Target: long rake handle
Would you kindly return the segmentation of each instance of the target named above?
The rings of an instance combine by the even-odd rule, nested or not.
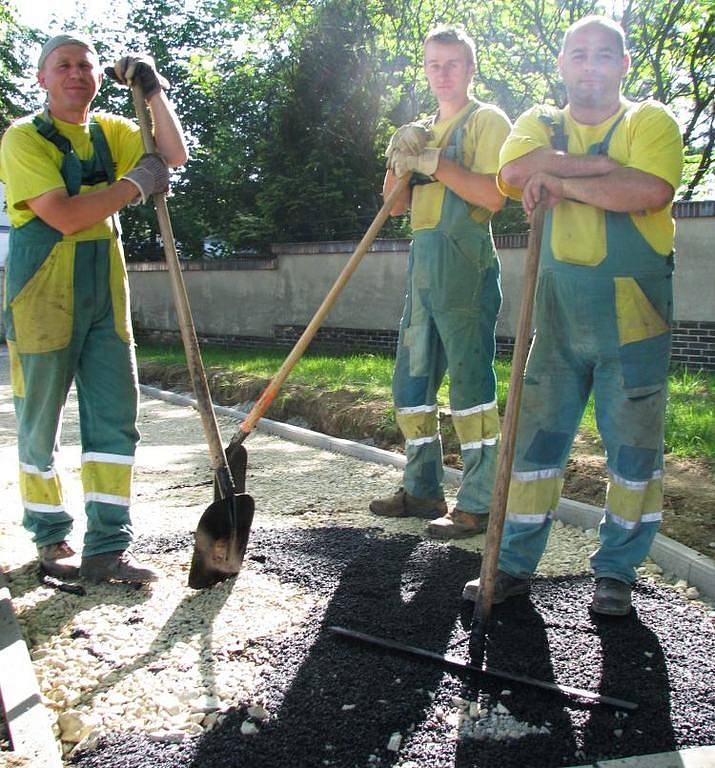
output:
[[[216,471],[222,497],[233,495],[233,485],[212,403],[184,281],[182,275],[165,194],[161,193],[153,195],[173,296],[189,370],[210,454],[212,468]],[[131,87],[133,101],[141,132],[145,152],[151,153],[156,151],[150,121],[141,86],[134,83]]]
[[[373,221],[313,317],[277,372],[254,405],[244,421],[240,424],[238,434],[232,439],[236,443],[241,444],[251,432],[257,422],[264,414],[277,394],[288,375],[300,358],[322,324],[326,316],[386,221],[396,200],[405,190],[409,182],[409,174],[400,178],[388,195]]]
[[[546,207],[545,202],[540,202],[533,211],[528,242],[525,272],[525,282],[512,359],[512,366],[499,451],[494,491],[489,513],[489,519],[480,573],[480,586],[473,615],[470,642],[470,652],[476,664],[481,665],[484,659],[486,628],[491,612],[499,554],[505,518],[508,493],[513,461],[526,362],[528,354],[541,245]]]

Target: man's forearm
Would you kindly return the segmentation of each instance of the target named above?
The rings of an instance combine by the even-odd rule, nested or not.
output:
[[[636,169],[620,167],[607,175],[584,178],[573,177],[563,179],[563,198],[574,200],[606,210],[616,212],[633,212],[662,209],[673,199],[674,190],[667,182],[653,175]]]
[[[534,150],[504,165],[500,172],[501,177],[509,186],[519,189],[523,189],[528,179],[536,173],[542,172],[563,178],[600,176],[608,173],[620,167],[616,161],[604,155],[582,155],[565,153],[546,147]]]
[[[466,169],[456,162],[440,157],[439,164],[434,177],[462,199],[471,204],[483,207],[493,212],[500,210],[504,206],[505,199],[499,191],[496,185],[495,175],[474,173]]]
[[[175,113],[163,90],[161,90],[151,98],[148,105],[152,116],[154,137],[157,150],[165,159],[170,167],[176,167],[184,164],[188,158],[188,154],[182,129]]]
[[[137,188],[128,180],[120,180],[107,188],[79,195],[69,196],[65,189],[54,190],[27,202],[29,208],[42,220],[65,235],[71,235],[93,226],[117,212],[138,196]]]

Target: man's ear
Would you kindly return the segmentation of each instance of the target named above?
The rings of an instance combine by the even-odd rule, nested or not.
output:
[[[38,70],[37,75],[37,80],[40,86],[43,90],[47,90],[45,84],[45,79],[44,74],[42,70]]]
[[[630,68],[631,62],[631,58],[629,53],[625,51],[623,58],[623,78],[627,74]]]

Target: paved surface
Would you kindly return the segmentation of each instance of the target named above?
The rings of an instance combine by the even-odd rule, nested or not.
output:
[[[131,714],[150,705],[146,702],[124,705],[121,700],[147,683],[139,674],[143,665],[152,670],[147,676],[163,686],[162,693],[179,684],[196,689],[209,683],[228,698],[245,700],[252,681],[238,678],[242,673],[230,648],[260,646],[262,638],[300,626],[306,608],[305,597],[271,580],[255,563],[248,562],[236,583],[198,595],[184,588],[186,564],[157,553],[153,562],[169,572],[166,584],[149,592],[119,592],[113,587],[92,588],[84,599],[58,595],[39,586],[27,564],[35,551],[18,524],[19,500],[15,475],[16,461],[11,401],[7,385],[7,361],[0,349],[0,520],[4,563],[15,569],[16,603],[21,614],[23,633],[28,637],[45,698],[54,713],[89,703],[96,709],[102,703],[106,728]],[[255,527],[347,525],[368,529],[376,521],[364,512],[369,499],[399,483],[399,468],[379,467],[256,434],[248,445],[251,462],[249,488],[260,503]],[[134,512],[137,534],[146,540],[169,531],[192,532],[211,494],[206,453],[195,412],[158,401],[144,400],[140,425],[145,436],[138,456],[137,499]],[[84,648],[106,657],[109,673],[96,695],[72,692],[73,656]],[[70,504],[81,507],[77,482],[79,452],[75,407],[70,405],[63,437],[63,457],[71,479],[68,488]],[[576,569],[583,569],[593,541],[566,528],[554,537],[576,558]],[[177,629],[197,617],[192,604],[203,604],[202,616],[213,616],[212,626],[200,638],[202,645],[195,652],[191,629]],[[197,651],[202,660],[213,642],[224,654],[212,656],[209,678],[202,668],[198,679],[189,679],[194,667],[190,660]],[[399,525],[385,524],[388,531],[418,535],[423,523],[405,520]],[[161,650],[166,639],[179,655],[164,672],[161,665],[169,663]],[[155,730],[156,739],[169,740],[176,734]],[[221,421],[225,438],[233,431],[226,418]],[[112,670],[117,663],[127,672],[118,678]],[[679,762],[672,766],[704,766],[709,763]],[[138,659],[127,668],[122,653]],[[480,548],[472,542],[460,545],[474,552]],[[159,691],[148,691],[148,700],[160,698]],[[56,676],[61,683],[62,693],[51,685]],[[547,560],[547,567],[559,570],[559,562]],[[138,644],[137,649],[125,647],[129,637]],[[64,739],[65,752],[69,753],[75,744]],[[76,538],[80,537],[83,520],[80,513]],[[244,686],[239,690],[220,687],[231,684]],[[149,728],[136,720],[133,729]],[[132,625],[129,636],[122,624]],[[687,760],[696,759],[696,753],[688,753]],[[178,713],[172,716],[178,729]]]

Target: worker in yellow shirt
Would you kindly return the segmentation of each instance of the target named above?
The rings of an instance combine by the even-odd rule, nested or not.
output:
[[[596,583],[591,609],[597,613],[619,616],[630,612],[635,569],[646,558],[662,517],[664,416],[671,339],[674,224],[670,208],[682,171],[682,140],[674,117],[657,101],[633,103],[621,96],[621,84],[630,66],[622,28],[607,17],[589,16],[573,24],[566,32],[558,62],[569,100],[565,109],[539,105],[520,116],[502,149],[498,181],[503,192],[521,201],[529,214],[544,193],[547,204],[535,314],[535,336],[526,371],[514,463],[493,602],[529,592],[531,577],[545,549],[553,515],[559,501],[565,465],[589,395],[593,392],[598,428],[606,450],[608,483],[605,511],[599,530],[600,545],[590,560]],[[480,585],[478,579],[465,585],[464,598],[475,599]]]
[[[387,195],[401,175],[412,173],[410,186],[391,212],[398,215],[410,208],[413,237],[409,261],[407,295],[400,329],[393,383],[393,392],[397,421],[405,437],[406,466],[402,486],[392,497],[374,500],[369,507],[375,515],[395,517],[414,516],[429,519],[427,534],[440,539],[473,536],[486,531],[498,448],[499,425],[494,367],[496,317],[501,303],[499,265],[491,233],[490,218],[505,202],[495,183],[499,151],[511,127],[507,117],[499,108],[473,100],[469,93],[475,70],[475,44],[461,28],[443,27],[429,33],[424,43],[424,70],[439,110],[433,117],[400,127],[390,141],[384,191]],[[449,511],[444,501],[442,451],[438,421],[437,390],[449,370],[451,415],[460,443],[463,461],[463,477],[454,508]]]
[[[127,551],[132,538],[129,510],[137,427],[138,385],[129,310],[128,284],[116,213],[127,204],[143,201],[168,188],[169,167],[184,163],[187,155],[181,128],[164,93],[164,82],[147,56],[122,57],[108,73],[123,85],[134,79],[140,83],[153,118],[158,155],[144,155],[139,127],[121,117],[89,111],[103,78],[94,44],[80,33],[67,33],[48,39],[38,61],[38,81],[47,94],[45,109],[12,123],[0,143],[0,179],[4,182],[11,228],[4,309],[17,423],[23,522],[37,546],[41,566],[48,574],[63,577],[81,576],[91,581],[150,582],[159,576],[154,569],[138,563]],[[73,380],[78,394],[82,449],[82,477],[87,526],[80,563],[67,540],[72,526],[55,463],[65,401]]]

